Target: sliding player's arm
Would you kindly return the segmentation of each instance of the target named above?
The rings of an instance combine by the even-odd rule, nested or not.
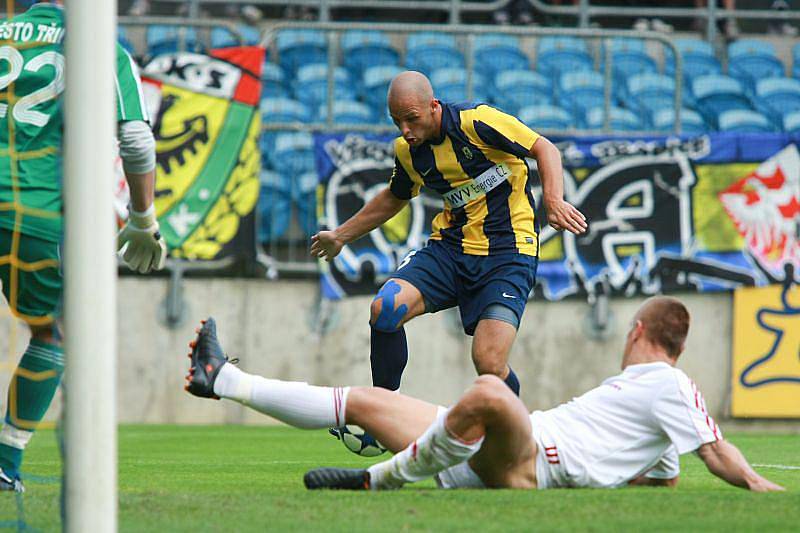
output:
[[[131,195],[128,220],[118,236],[118,250],[125,248],[123,258],[130,268],[140,273],[146,273],[152,270],[159,270],[164,267],[167,253],[166,243],[160,233],[154,205],[155,171],[156,166],[155,141],[149,125],[145,121],[136,120],[120,122],[118,134],[123,168]]]
[[[312,237],[311,255],[319,258],[323,258],[329,262],[340,253],[344,245],[354,241],[380,226],[398,213],[407,205],[409,200],[418,194],[420,189],[420,183],[413,181],[397,157],[395,160],[395,165],[389,185],[386,189],[381,191],[353,216],[336,229],[321,231]]]
[[[530,149],[528,155],[537,161],[537,168],[542,184],[544,206],[546,210],[549,224],[558,231],[566,230],[574,234],[582,234],[587,230],[588,226],[584,215],[576,208],[564,200],[563,170],[560,152],[549,140],[543,137],[539,137]]]
[[[720,440],[705,444],[698,448],[697,454],[706,465],[709,471],[716,476],[733,485],[753,491],[759,492],[782,491],[786,489],[761,476],[754,471],[740,451],[732,444],[724,440]]]
[[[672,487],[677,485],[680,472],[680,465],[679,456],[674,446],[670,446],[665,452],[655,466],[640,476],[630,481],[628,485],[635,486]]]

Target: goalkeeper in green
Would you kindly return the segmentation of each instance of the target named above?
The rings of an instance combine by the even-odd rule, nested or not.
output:
[[[62,201],[61,152],[63,121],[61,94],[64,88],[64,15],[62,6],[40,2],[11,20],[0,21],[0,278],[3,294],[12,312],[30,327],[31,340],[11,380],[4,423],[0,432],[0,490],[24,491],[19,475],[23,453],[36,427],[46,413],[61,379],[64,363],[60,331],[58,324],[63,284],[60,266],[62,232]],[[163,268],[167,248],[160,234],[154,210],[155,144],[143,100],[138,70],[129,55],[118,45],[116,84],[120,154],[131,193],[130,218],[118,237],[129,267],[141,273]]]

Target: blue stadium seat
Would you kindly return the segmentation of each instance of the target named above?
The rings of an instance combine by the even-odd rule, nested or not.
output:
[[[627,98],[627,80],[632,76],[644,73],[656,73],[658,69],[655,60],[647,54],[644,41],[640,39],[626,38],[615,38],[607,41],[603,44],[610,48],[611,62],[615,85],[619,90],[620,97]],[[601,63],[598,70],[604,72],[604,54],[601,58]]]
[[[391,80],[404,69],[396,66],[377,66],[368,68],[363,72],[362,83],[362,94],[364,101],[368,103],[381,117],[386,108],[386,100],[388,88]]]
[[[793,61],[792,74],[794,78],[800,78],[800,42],[792,46],[792,55]]]
[[[286,98],[266,98],[261,100],[260,109],[262,122],[266,124],[285,123],[305,123],[309,122],[311,118],[309,109],[302,103],[298,101]],[[280,132],[273,131],[269,131],[262,134],[260,143],[262,152],[268,155],[272,152],[276,138]],[[267,163],[272,164],[272,161],[268,159]]]
[[[245,25],[239,25],[235,28],[239,35],[236,35],[226,28],[222,27],[216,27],[211,30],[210,39],[211,48],[221,48],[237,46],[255,46],[259,44],[261,40],[261,34],[258,28]]]
[[[306,132],[279,132],[275,137],[272,151],[266,155],[272,163],[272,167],[291,175],[297,176],[304,173],[313,171],[315,168],[313,135]]]
[[[785,68],[776,55],[774,46],[770,42],[750,39],[742,40],[731,43],[728,48],[728,71],[730,75],[744,81],[747,87],[752,90],[758,80],[773,77],[781,77],[785,75]]]
[[[124,26],[118,26],[118,40],[120,44],[126,50],[132,55],[136,55],[136,51],[134,46],[128,37],[127,30]]]
[[[630,108],[638,108],[648,113],[667,107],[674,107],[675,91],[675,82],[674,78],[666,75],[651,73],[642,73],[629,77],[627,84],[627,93],[630,97],[630,102],[635,105],[625,105]]]
[[[681,108],[681,130],[682,134],[699,134],[707,132],[709,129],[701,115],[695,111],[687,108]],[[675,113],[672,107],[655,110],[652,114],[651,119],[651,123],[654,129],[664,132],[672,132],[675,128]]]
[[[285,235],[289,227],[291,214],[291,185],[290,178],[287,174],[266,170],[262,170],[260,178],[260,191],[257,208],[259,215],[258,236],[258,242],[263,243],[273,242]]]
[[[771,132],[776,130],[771,122],[763,115],[756,111],[740,109],[732,109],[719,114],[718,125],[719,130],[723,132]]]
[[[279,58],[279,64],[290,73],[294,73],[300,66],[327,62],[327,41],[325,35],[322,31],[307,29],[288,29],[279,31],[276,42]]]
[[[639,131],[645,129],[645,126],[641,119],[632,111],[620,107],[612,106],[609,111],[610,115],[609,125],[612,132],[624,132]],[[602,129],[604,124],[604,110],[601,106],[589,110],[586,115],[586,124],[589,129]]]
[[[707,123],[717,125],[717,117],[725,111],[738,109],[743,110],[751,109],[750,102],[746,95],[742,84],[737,79],[721,75],[705,75],[695,79],[692,84],[693,93],[699,110],[704,116]]]
[[[719,60],[715,57],[713,47],[708,42],[697,39],[676,39],[675,44],[681,54],[683,61],[683,75],[685,86],[691,90],[691,82],[697,77],[710,74],[721,74],[722,68]],[[665,74],[675,76],[675,62],[671,48],[665,47]]]
[[[536,69],[540,72],[555,79],[562,73],[584,70],[592,70],[594,66],[594,61],[588,52],[586,44],[583,40],[571,37],[543,37],[538,41],[537,50]]]
[[[539,73],[527,70],[511,70],[497,74],[495,81],[495,91],[493,100],[498,106],[511,114],[515,114],[522,107],[539,104],[552,104],[552,86],[550,80]]]
[[[146,41],[149,55],[153,56],[164,54],[175,53],[179,51],[202,51],[203,48],[197,37],[197,31],[191,27],[185,27],[170,25],[153,25],[147,27],[146,34]]]
[[[761,80],[756,83],[754,102],[756,109],[766,115],[775,123],[780,123],[782,116],[790,112],[800,110],[800,80],[792,78],[770,78]]]
[[[566,130],[576,128],[576,123],[572,115],[566,110],[557,106],[546,104],[541,105],[525,106],[518,111],[518,118],[528,126],[535,130]]]
[[[309,237],[318,231],[317,210],[317,188],[319,181],[316,170],[311,170],[301,174],[293,181],[292,194],[292,200],[297,210],[297,219],[300,227],[306,237]]]
[[[460,52],[455,39],[452,35],[429,32],[411,33],[406,40],[406,67],[411,70],[416,70],[428,75],[434,70],[442,68],[463,68],[465,64],[464,55]]]
[[[783,130],[788,133],[800,133],[800,111],[795,111],[784,115],[782,122],[783,124]]]
[[[314,109],[319,105],[327,100],[328,88],[328,65],[323,63],[305,65],[299,68],[293,84],[295,98]],[[347,71],[341,67],[334,67],[333,72],[334,83],[333,92],[333,100],[354,100],[356,96],[354,88]]]
[[[338,124],[371,124],[375,122],[371,109],[364,103],[352,101],[337,101],[333,103],[333,121]],[[318,111],[319,121],[324,122],[327,120],[328,112],[328,106],[324,104],[319,106]]]
[[[587,110],[596,107],[602,107],[604,102],[604,76],[594,71],[575,71],[563,73],[558,79],[557,94],[558,101],[562,107],[570,109],[575,116],[584,116]]]
[[[469,98],[467,87],[468,74],[466,70],[459,68],[448,68],[434,70],[429,77],[434,90],[435,95],[442,100],[449,102],[462,102],[468,100],[479,102],[486,102],[488,99],[488,94],[486,90],[486,81],[484,77],[477,72],[473,72],[473,91],[472,98]]]
[[[263,64],[261,76],[262,86],[262,99],[267,98],[288,98],[289,91],[286,85],[286,77],[285,73],[281,67],[274,63],[268,61]]]
[[[485,34],[474,37],[474,65],[475,70],[489,76],[503,71],[515,69],[528,69],[530,64],[529,59],[520,48],[518,37],[502,34]]]
[[[371,66],[394,65],[399,65],[399,52],[392,46],[388,36],[384,32],[378,31],[350,30],[344,33],[341,39],[341,47],[344,60],[344,66],[350,70],[355,79],[359,79],[364,69]]]

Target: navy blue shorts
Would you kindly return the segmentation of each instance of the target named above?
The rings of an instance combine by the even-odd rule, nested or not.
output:
[[[464,255],[439,241],[431,241],[424,249],[410,253],[391,277],[407,281],[420,291],[425,302],[427,312],[435,312],[458,305],[465,333],[472,336],[482,314],[490,305],[499,304],[513,311],[520,323],[528,296],[535,283],[538,258],[522,254],[512,253],[489,256]]]

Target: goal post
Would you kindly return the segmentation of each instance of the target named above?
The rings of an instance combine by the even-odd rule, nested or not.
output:
[[[65,229],[64,248],[65,305],[64,310],[66,370],[65,461],[65,530],[69,532],[111,532],[117,530],[117,508],[116,291],[115,220],[112,202],[114,169],[116,29],[117,0],[67,0],[65,4],[67,22],[64,154]]]

